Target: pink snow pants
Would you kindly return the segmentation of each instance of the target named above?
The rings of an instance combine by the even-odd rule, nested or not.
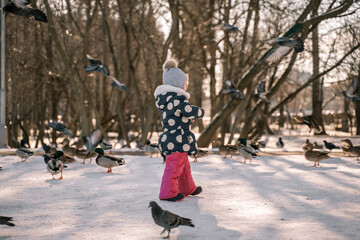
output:
[[[187,153],[176,152],[166,156],[166,164],[163,176],[161,185],[159,199],[166,199],[171,198],[177,196],[179,192],[186,196],[192,194],[196,189],[196,187],[191,174],[190,164],[188,158]]]

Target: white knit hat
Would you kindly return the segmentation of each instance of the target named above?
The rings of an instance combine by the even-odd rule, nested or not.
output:
[[[169,59],[164,63],[163,68],[164,72],[163,73],[163,84],[165,85],[169,85],[183,89],[184,89],[186,82],[188,79],[188,77],[181,69],[177,68],[178,62],[174,59]]]

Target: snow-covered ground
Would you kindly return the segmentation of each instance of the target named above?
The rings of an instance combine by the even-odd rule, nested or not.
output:
[[[106,173],[106,169],[98,166],[94,163],[82,165],[80,161],[68,165],[63,174],[64,180],[52,180],[41,155],[30,157],[26,163],[14,156],[0,156],[0,164],[3,168],[0,172],[0,215],[14,217],[15,227],[11,227],[0,225],[0,240],[15,239],[161,239],[160,233],[163,229],[154,223],[148,206],[150,201],[156,200],[162,208],[193,220],[196,228],[182,227],[175,229],[171,232],[170,239],[331,239],[360,239],[360,163],[349,157],[336,157],[321,162],[319,167],[312,167],[313,163],[306,161],[303,155],[261,156],[253,160],[252,164],[244,164],[238,155],[230,159],[223,159],[221,155],[212,154],[191,163],[192,171],[195,182],[203,187],[203,193],[175,203],[157,200],[164,166],[161,158],[150,158],[146,156],[136,156],[124,155],[126,165],[113,169],[113,173]],[[293,140],[285,139],[285,146],[302,148],[296,142],[303,143],[305,139]],[[273,141],[269,141],[268,149],[272,147]]]

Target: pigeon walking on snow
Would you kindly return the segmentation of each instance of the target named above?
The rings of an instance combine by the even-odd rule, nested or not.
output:
[[[160,226],[164,228],[164,230],[160,234],[164,234],[167,229],[168,233],[168,235],[164,238],[169,238],[170,233],[172,229],[177,227],[181,225],[192,227],[195,227],[192,223],[191,219],[181,217],[177,215],[166,210],[163,210],[155,201],[151,201],[149,205],[151,208],[152,217],[153,217],[155,223]]]
[[[9,221],[13,221],[13,218],[11,217],[4,216],[0,216],[0,225],[2,225],[15,226],[15,224]]]
[[[270,102],[267,98],[267,96],[266,98],[267,92],[266,93],[265,89],[266,84],[265,81],[262,81],[257,87],[257,93],[253,95],[255,96],[255,97],[264,101],[267,103],[271,103]]]
[[[333,150],[331,149],[337,149],[335,148],[339,149],[340,147],[335,146],[333,143],[329,142],[328,142],[325,140],[323,141],[325,145],[325,147],[331,151]]]
[[[48,127],[52,128],[56,131],[64,133],[66,135],[71,136],[69,137],[73,138],[73,134],[71,134],[71,132],[67,129],[65,125],[59,122],[55,121],[54,122],[50,122],[48,123]]]
[[[276,146],[279,148],[283,148],[284,146],[284,142],[283,142],[281,137],[279,137],[278,142],[277,141]]]
[[[293,48],[298,54],[298,52],[302,52],[304,49],[304,44],[302,40],[300,38],[292,39],[285,37],[281,37],[276,39],[273,41],[273,46],[269,53],[267,54],[266,59],[267,62],[275,62],[279,60],[283,57],[287,55]]]
[[[241,100],[245,99],[244,95],[234,86],[230,80],[226,80],[223,85],[223,87],[221,91],[220,90],[220,94],[228,95],[232,95],[236,97],[237,99]]]
[[[26,18],[33,18],[38,21],[40,21],[45,23],[49,22],[46,16],[41,10],[32,8],[28,6],[31,2],[30,0],[10,0],[3,8],[3,13],[8,12],[17,15],[23,16]]]
[[[86,56],[90,63],[90,65],[85,66],[85,71],[87,72],[91,72],[95,71],[103,73],[106,76],[110,76],[110,72],[106,65],[103,65],[101,61],[93,58],[91,56],[87,55]]]

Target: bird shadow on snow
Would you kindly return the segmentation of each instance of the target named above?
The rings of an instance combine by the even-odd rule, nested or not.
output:
[[[250,164],[248,159],[246,163],[243,162],[243,159],[233,158],[223,158],[223,162],[227,164],[235,166],[239,166],[243,165],[249,167],[257,167],[261,165],[253,162],[257,161],[255,160],[257,159],[253,160]]]
[[[177,236],[177,240],[200,239],[239,239],[243,235],[241,232],[225,228],[218,225],[217,219],[214,215],[207,213],[203,213],[199,204],[199,197],[192,197],[187,199],[189,201],[185,201],[187,206],[193,206],[191,210],[193,216],[183,216],[186,217],[190,217],[193,221],[194,226],[195,224],[195,229],[185,228],[179,228],[179,233]]]

